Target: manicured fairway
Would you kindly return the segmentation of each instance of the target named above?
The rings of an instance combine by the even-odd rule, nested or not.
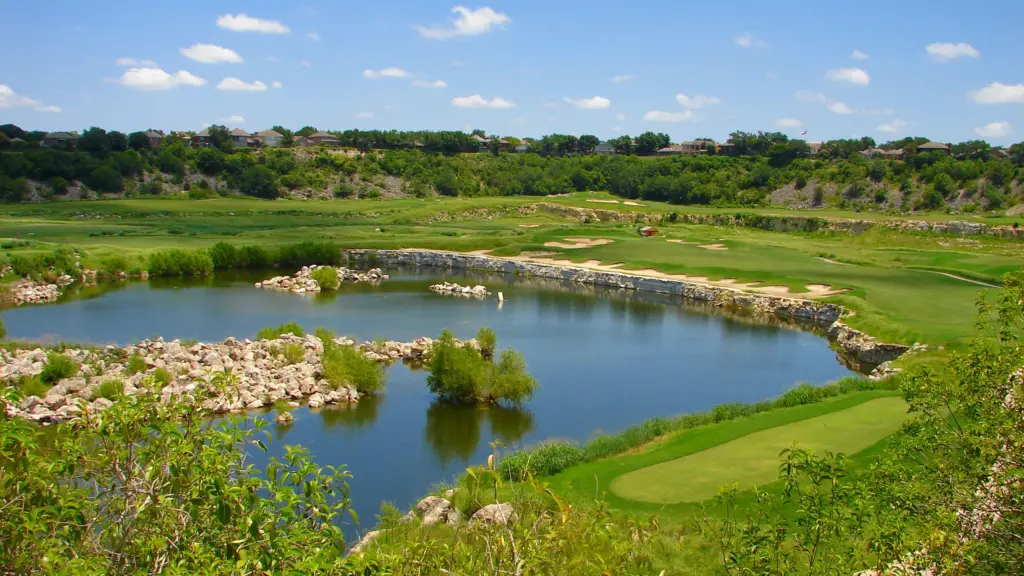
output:
[[[895,431],[906,418],[907,405],[900,397],[886,397],[872,400],[844,410],[797,422],[760,431],[700,452],[630,472],[615,478],[611,484],[611,491],[619,497],[642,502],[663,503],[697,502],[713,497],[723,485],[739,484],[741,489],[771,482],[777,479],[780,452],[796,441],[803,448],[852,454],[871,446]]]

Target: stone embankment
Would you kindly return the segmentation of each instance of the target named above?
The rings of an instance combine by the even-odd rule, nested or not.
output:
[[[472,287],[460,285],[456,283],[443,282],[443,283],[429,286],[430,290],[443,294],[447,294],[481,298],[487,297],[490,293],[483,285],[477,285]]]
[[[317,281],[311,277],[312,273],[323,266],[305,266],[293,276],[279,276],[255,283],[254,287],[287,291],[299,294],[308,293],[317,293],[321,291],[321,287]],[[374,268],[365,273],[361,273],[344,267],[337,267],[338,283],[377,282],[390,278],[379,268]]]
[[[56,383],[42,397],[29,396],[16,405],[8,405],[7,415],[44,423],[64,421],[84,411],[95,412],[111,407],[112,400],[100,397],[101,384],[113,381],[121,385],[123,395],[128,396],[149,392],[156,393],[163,404],[193,398],[201,391],[208,394],[201,405],[217,414],[262,408],[282,401],[298,407],[298,400],[306,400],[310,408],[337,403],[358,402],[359,393],[348,386],[334,387],[322,377],[323,342],[313,334],[300,337],[286,334],[277,339],[252,341],[230,338],[218,343],[185,344],[179,341],[147,340],[121,349],[111,346],[101,349],[69,349],[64,351],[79,367],[77,373]],[[350,338],[337,338],[333,343],[343,346],[355,346],[368,358],[385,364],[399,360],[421,363],[428,360],[433,342],[430,338],[420,338],[410,343],[387,341],[356,343]],[[38,348],[11,352],[0,349],[0,382],[15,386],[22,378],[34,378],[43,372],[47,359],[47,350]],[[304,356],[296,362],[285,359],[285,346],[301,346]],[[480,348],[476,340],[457,341],[458,345]],[[136,371],[132,374],[128,364],[136,356]]]
[[[565,282],[627,290],[633,290],[667,294],[729,310],[741,310],[762,317],[775,317],[793,321],[809,322],[821,328],[828,328],[830,340],[837,342],[846,356],[858,364],[870,368],[898,357],[909,348],[899,344],[882,343],[837,321],[847,312],[844,308],[836,304],[761,294],[747,293],[733,288],[710,286],[680,280],[649,277],[615,271],[605,271],[471,254],[422,250],[350,250],[346,253],[354,262],[375,261],[386,267],[429,267],[447,269],[482,271],[517,276],[537,277]]]

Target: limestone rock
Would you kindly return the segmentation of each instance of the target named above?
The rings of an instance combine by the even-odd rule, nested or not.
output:
[[[486,506],[474,513],[470,520],[470,524],[475,525],[487,525],[492,524],[501,525],[505,525],[510,522],[514,522],[519,518],[510,503],[499,503]]]

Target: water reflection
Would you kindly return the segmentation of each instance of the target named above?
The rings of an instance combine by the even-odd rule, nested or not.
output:
[[[385,400],[384,395],[370,395],[362,397],[357,403],[351,404],[345,403],[326,406],[318,413],[325,429],[342,428],[348,431],[358,431],[376,422],[380,406]]]
[[[481,430],[484,419],[489,420],[491,436],[507,444],[517,443],[527,434],[533,430],[534,418],[531,412],[523,408],[498,405],[462,405],[439,401],[434,401],[427,410],[424,436],[427,443],[443,467],[454,461],[468,462],[478,448],[481,440]]]

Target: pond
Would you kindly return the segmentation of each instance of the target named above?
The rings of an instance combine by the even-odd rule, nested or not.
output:
[[[723,402],[751,402],[776,396],[800,381],[823,383],[851,374],[838,363],[824,338],[808,332],[725,317],[673,297],[509,277],[431,270],[391,271],[391,279],[379,285],[345,284],[337,294],[310,296],[255,289],[251,283],[275,273],[222,275],[207,281],[153,281],[92,289],[56,304],[9,309],[2,314],[11,339],[39,339],[123,345],[154,336],[208,341],[252,337],[263,327],[294,320],[310,331],[321,326],[361,339],[382,338],[405,341],[451,329],[460,338],[470,338],[484,325],[496,330],[499,348],[511,347],[521,352],[540,385],[536,396],[521,407],[455,407],[434,401],[425,386],[426,373],[398,364],[389,368],[386,394],[363,399],[356,406],[311,412],[305,407],[295,410],[295,422],[288,427],[270,426],[275,438],[271,454],[281,454],[285,443],[305,445],[322,465],[345,465],[353,475],[351,494],[365,530],[382,501],[388,500],[403,508],[413,503],[435,483],[458,476],[467,466],[483,462],[496,438],[510,445],[526,445],[553,438],[583,441],[602,431],[614,432],[652,417],[707,410]],[[506,297],[501,306],[495,297],[479,300],[431,293],[426,287],[441,280],[484,285]]]

